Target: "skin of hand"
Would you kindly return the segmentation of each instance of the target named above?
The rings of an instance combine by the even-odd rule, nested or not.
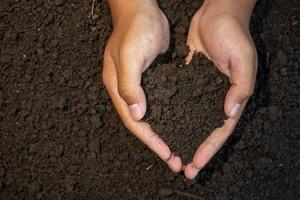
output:
[[[224,111],[229,118],[225,121],[223,127],[215,129],[207,139],[203,142],[195,153],[192,162],[184,167],[185,176],[189,179],[194,179],[197,175],[222,146],[232,133],[242,113],[249,98],[253,92],[256,79],[257,63],[257,53],[249,31],[249,23],[252,11],[256,2],[255,0],[206,0],[198,11],[194,15],[190,25],[187,41],[191,51],[187,58],[187,63],[191,60],[194,52],[201,52],[214,62],[218,69],[230,78],[231,86],[226,96],[224,107]]]
[[[165,161],[172,171],[177,172],[181,171],[182,165],[180,157],[173,154],[165,142],[151,129],[150,125],[145,122],[141,121],[146,111],[146,100],[144,92],[141,86],[141,75],[148,67],[158,55],[168,49],[170,37],[169,26],[167,19],[158,6],[155,0],[108,0],[111,11],[113,20],[113,30],[106,47],[104,56],[103,79],[104,84],[108,92],[112,99],[113,103],[123,122],[128,129],[162,159]]]

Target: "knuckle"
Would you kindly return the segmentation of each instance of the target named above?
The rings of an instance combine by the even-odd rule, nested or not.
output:
[[[130,90],[128,88],[121,85],[119,85],[118,90],[120,95],[122,96],[126,96],[129,92]]]
[[[149,132],[149,137],[151,141],[154,141],[159,139],[158,133],[157,135],[155,132],[151,132],[150,134]]]
[[[205,142],[205,147],[202,148],[216,149],[218,148],[218,146],[215,142],[208,140]]]
[[[197,169],[200,170],[205,167],[205,163],[200,159],[201,160],[193,160],[193,162],[192,167]]]
[[[194,165],[195,168],[199,170],[203,169],[205,166],[206,165],[202,162],[198,163],[198,165]]]
[[[133,91],[129,88],[125,86],[120,85],[118,88],[119,95],[124,98],[127,98],[131,96],[132,92]]]

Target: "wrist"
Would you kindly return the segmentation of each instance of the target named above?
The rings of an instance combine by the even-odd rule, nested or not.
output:
[[[136,16],[140,13],[146,13],[157,12],[157,10],[159,10],[158,4],[157,4],[156,0],[129,0],[131,1],[123,0],[108,0],[108,2],[111,12],[114,26],[117,24],[120,19],[127,19]]]
[[[234,17],[238,19],[244,26],[249,27],[249,24],[252,12],[256,2],[256,0],[205,0],[202,7],[200,9],[204,8],[205,13],[211,14],[215,16],[222,15],[229,15]]]

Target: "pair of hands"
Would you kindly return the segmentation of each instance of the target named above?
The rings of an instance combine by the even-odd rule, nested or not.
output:
[[[108,0],[112,12],[114,29],[106,48],[104,57],[103,82],[111,97],[115,107],[126,127],[164,161],[175,173],[183,170],[187,179],[194,179],[200,171],[223,145],[234,129],[254,88],[257,65],[257,54],[249,30],[249,24],[251,13],[255,4],[255,0],[206,0],[201,7],[195,14],[191,22],[187,39],[187,43],[191,50],[186,59],[187,63],[192,57],[193,52],[201,52],[214,62],[218,69],[230,78],[231,86],[227,94],[224,105],[224,111],[229,118],[225,121],[223,127],[215,129],[211,134],[198,148],[191,162],[183,167],[180,157],[173,154],[169,147],[151,128],[149,124],[141,120],[146,112],[146,99],[141,84],[141,76],[157,56],[168,49],[170,36],[168,20],[158,6],[155,0]]]

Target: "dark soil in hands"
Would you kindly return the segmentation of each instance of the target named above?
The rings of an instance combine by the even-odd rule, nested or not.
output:
[[[251,21],[251,31],[258,51],[259,61],[257,81],[255,93],[249,102],[236,130],[228,141],[194,182],[185,181],[183,174],[172,174],[164,163],[130,133],[126,129],[119,118],[102,83],[101,76],[104,47],[111,32],[111,18],[106,1],[96,1],[93,19],[89,18],[93,1],[73,0],[21,0],[15,1],[1,0],[0,5],[0,199],[138,199],[147,200],[160,199],[253,200],[296,200],[300,195],[299,183],[300,153],[299,139],[300,135],[300,101],[300,77],[299,0],[275,0],[271,1],[259,0]],[[176,62],[175,52],[185,52],[175,48],[185,42],[189,21],[194,13],[199,7],[202,1],[188,0],[160,1],[161,7],[169,19],[173,38],[169,52],[157,60],[146,75],[146,79],[162,83],[161,76],[154,80],[155,71],[168,71],[166,64]],[[193,68],[189,66],[178,70],[185,71]],[[154,91],[155,87],[146,90]],[[169,90],[175,90],[170,85]]]
[[[148,102],[148,114],[144,119],[150,123],[152,127],[166,142],[170,146],[171,150],[180,155],[184,164],[192,160],[193,154],[204,140],[214,129],[223,125],[225,116],[223,106],[226,94],[229,87],[229,81],[227,77],[219,72],[212,62],[211,62],[203,55],[195,54],[190,64],[184,65],[184,58],[177,56],[170,64],[158,64],[154,69],[149,71],[143,79],[143,83]]]

